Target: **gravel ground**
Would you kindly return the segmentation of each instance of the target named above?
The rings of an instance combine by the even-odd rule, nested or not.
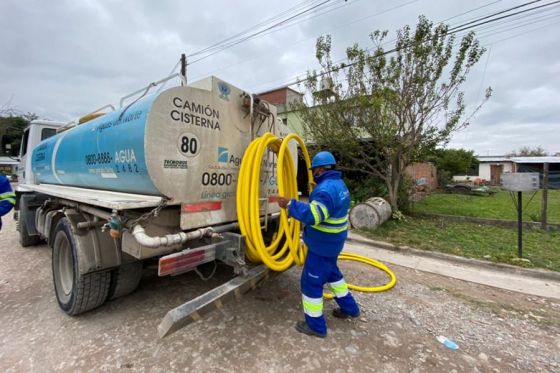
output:
[[[227,304],[223,311],[217,311],[163,339],[157,337],[157,325],[168,310],[231,278],[231,270],[220,266],[216,276],[206,283],[192,273],[170,278],[158,278],[153,270],[146,269],[139,289],[127,297],[110,302],[98,309],[77,317],[69,317],[59,310],[53,291],[49,247],[20,248],[13,220],[6,216],[4,228],[0,233],[0,321],[0,370],[4,372],[87,371],[142,371],[159,372],[183,371],[226,372],[239,371],[262,372],[358,372],[369,371],[392,372],[560,372],[560,302],[487,287],[391,265],[398,278],[397,286],[388,292],[372,294],[354,293],[363,310],[360,319],[349,321],[335,319],[328,313],[335,305],[328,301],[325,306],[330,335],[324,340],[299,334],[293,328],[295,321],[302,318],[299,290],[299,268],[294,268],[271,279],[258,289],[247,294],[241,302]],[[364,285],[380,284],[387,280],[385,275],[361,264],[344,262],[340,264],[351,283],[355,280]],[[440,334],[459,343],[459,350],[455,351],[446,348],[435,339]]]

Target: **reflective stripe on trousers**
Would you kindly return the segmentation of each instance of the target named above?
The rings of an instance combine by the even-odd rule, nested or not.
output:
[[[346,296],[349,292],[347,284],[344,279],[341,279],[341,280],[334,282],[328,284],[335,297],[340,298]]]
[[[323,315],[323,297],[319,298],[312,298],[302,294],[302,299],[303,309],[305,314],[311,317],[319,317]]]

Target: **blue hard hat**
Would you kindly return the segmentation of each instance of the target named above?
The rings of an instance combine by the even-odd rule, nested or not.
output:
[[[321,151],[314,156],[312,161],[311,168],[312,169],[319,167],[326,166],[332,166],[336,165],[336,161],[335,158],[331,152],[325,151]]]

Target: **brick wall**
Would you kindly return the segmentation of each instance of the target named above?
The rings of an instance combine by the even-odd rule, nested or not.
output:
[[[428,191],[433,190],[437,188],[437,171],[436,167],[431,163],[425,162],[427,163],[414,163],[406,168],[405,174],[409,176],[413,181],[417,190],[421,190]]]
[[[286,88],[282,88],[282,89],[277,90],[260,94],[257,95],[257,97],[275,105],[281,104],[285,104],[287,95]]]

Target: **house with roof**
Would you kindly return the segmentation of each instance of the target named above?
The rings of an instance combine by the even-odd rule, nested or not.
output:
[[[313,142],[305,133],[302,119],[296,110],[292,107],[294,103],[301,103],[305,95],[286,86],[269,91],[263,92],[256,95],[257,99],[262,99],[276,106],[278,118],[294,132],[301,136],[308,145]],[[415,190],[423,192],[437,188],[437,171],[434,165],[429,163],[413,163],[404,171],[412,180],[415,186]],[[307,174],[298,172],[298,185],[306,185],[306,180]],[[325,86],[323,81],[323,90],[314,94],[323,94],[330,91],[329,85]],[[301,158],[297,169],[305,169],[305,162]],[[369,141],[365,137],[363,141]]]
[[[0,156],[0,173],[2,173],[7,176],[11,175],[15,175],[17,172],[17,167],[19,162],[17,158],[6,156]]]
[[[478,171],[478,175],[477,177],[488,182],[492,185],[500,185],[500,174],[505,173],[514,172],[514,163],[509,157],[503,156],[476,156],[479,162]]]
[[[544,169],[544,165],[548,163],[549,171],[549,188],[554,189],[560,189],[560,156],[517,157],[497,156],[477,156],[479,163],[478,178],[488,181],[493,185],[500,185],[500,176],[502,173],[515,172],[539,172],[541,179],[541,186],[542,184]]]
[[[278,118],[292,130],[303,138],[304,136],[304,131],[302,121],[300,117],[295,110],[291,109],[294,103],[301,103],[303,100],[303,94],[287,86],[256,94],[257,99],[262,99],[276,106]]]

